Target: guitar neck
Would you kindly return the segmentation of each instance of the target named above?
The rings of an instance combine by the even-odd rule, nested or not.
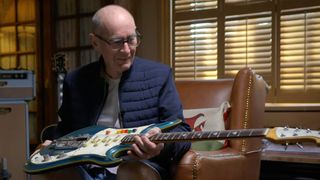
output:
[[[299,142],[314,142],[318,145],[320,145],[320,132],[315,130],[305,129],[275,127],[275,128],[248,129],[234,130],[213,131],[191,132],[182,132],[164,133],[160,133],[148,138],[152,141],[157,143],[166,142],[192,141],[211,140],[229,139],[246,138],[252,138],[259,137],[267,139],[277,143],[285,143],[292,142],[290,143]],[[134,136],[136,135],[129,134],[122,139],[121,143],[130,144],[134,143]]]
[[[253,129],[231,130],[215,131],[189,132],[183,132],[163,133],[159,133],[149,138],[152,141],[157,143],[174,142],[192,141],[209,140],[231,139],[242,138],[244,138],[265,137],[269,129],[267,128],[263,128],[259,129]],[[134,143],[134,138],[132,138],[136,135],[127,135],[126,137],[122,139],[122,143],[126,144],[130,144]]]

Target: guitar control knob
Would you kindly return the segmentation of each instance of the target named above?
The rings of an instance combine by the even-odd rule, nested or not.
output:
[[[43,162],[47,162],[47,161],[51,160],[51,156],[47,154],[43,155]]]
[[[57,159],[61,159],[60,158],[66,157],[66,154],[63,152],[61,153],[57,156]]]

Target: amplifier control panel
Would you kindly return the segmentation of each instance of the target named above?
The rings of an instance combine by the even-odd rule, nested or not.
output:
[[[35,76],[33,72],[32,71],[24,70],[0,70],[0,100],[30,100],[34,98],[36,94],[35,85]]]

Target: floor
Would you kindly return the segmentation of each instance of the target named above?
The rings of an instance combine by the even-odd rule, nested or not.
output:
[[[261,161],[261,163],[260,180],[272,180],[276,179],[287,180],[320,180],[320,164],[295,163],[282,162],[274,161]]]

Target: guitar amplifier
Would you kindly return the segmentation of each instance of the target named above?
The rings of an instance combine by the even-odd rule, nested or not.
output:
[[[31,100],[35,97],[36,93],[35,88],[35,77],[33,72],[32,71],[24,70],[0,70],[0,101],[3,100]]]
[[[2,166],[1,170],[0,179],[6,179],[4,172],[10,174],[11,178],[6,178],[12,180],[29,180],[30,176],[25,173],[23,168],[24,164],[28,158],[30,153],[29,142],[29,129],[28,108],[28,104],[24,101],[16,101],[11,100],[7,101],[0,101],[0,155],[0,159],[6,159],[5,162],[2,161]]]

